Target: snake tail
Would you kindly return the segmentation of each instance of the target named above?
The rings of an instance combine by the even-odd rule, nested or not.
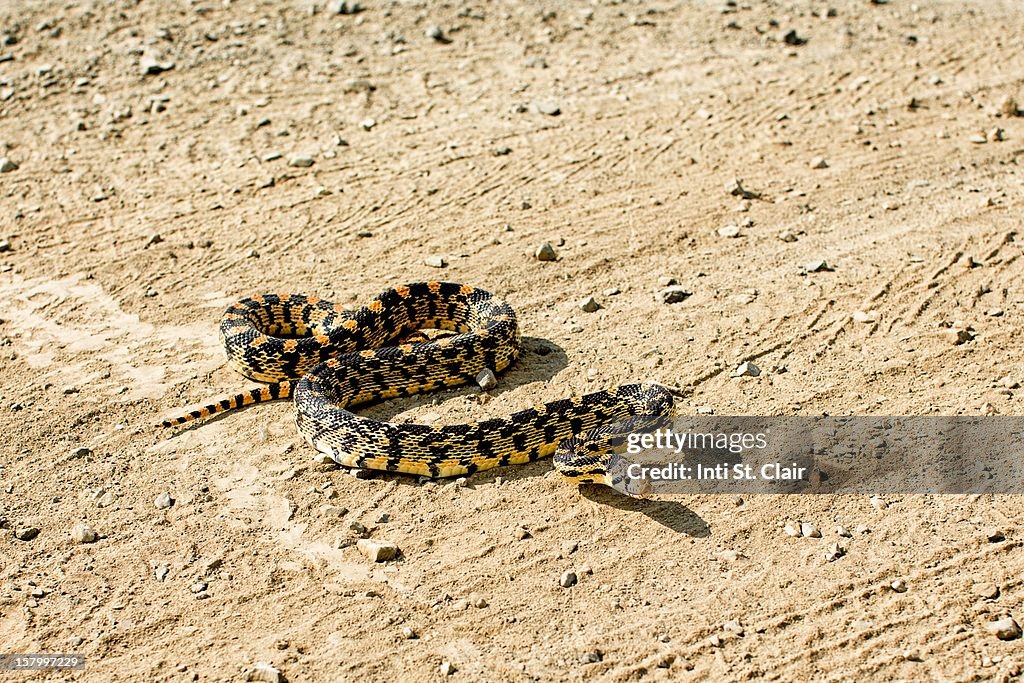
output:
[[[176,426],[200,419],[263,402],[291,398],[297,380],[286,380],[276,382],[244,392],[198,408],[173,418],[162,421],[162,426],[166,428]]]

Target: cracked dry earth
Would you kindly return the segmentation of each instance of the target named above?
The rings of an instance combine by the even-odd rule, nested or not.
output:
[[[0,423],[0,652],[80,652],[88,658],[85,671],[11,674],[15,680],[536,680],[1011,680],[1024,664],[1021,639],[1001,641],[985,624],[1001,617],[1024,622],[1021,498],[1014,495],[889,495],[877,506],[866,496],[675,496],[642,503],[558,480],[546,462],[476,474],[463,487],[390,474],[361,479],[319,461],[297,435],[287,403],[264,404],[171,436],[153,424],[180,409],[251,385],[225,366],[216,335],[217,318],[228,303],[256,291],[309,292],[353,306],[391,285],[426,279],[460,280],[498,293],[518,310],[527,351],[485,403],[473,387],[387,403],[365,411],[381,418],[443,423],[507,414],[534,403],[651,377],[679,389],[681,414],[1020,415],[1024,259],[1021,255],[1024,13],[1018,1],[648,2],[419,2],[368,0],[357,14],[304,0],[1,1],[0,8],[0,197]],[[400,560],[373,564],[354,547],[353,522],[401,548]],[[654,295],[672,277],[692,295],[668,305]],[[816,524],[824,538],[790,537],[782,526],[794,521]],[[731,377],[744,360],[762,368],[760,377]],[[533,258],[543,242],[554,244],[557,261]],[[838,541],[846,554],[830,563],[826,549]],[[563,589],[558,578],[571,569],[579,583]],[[589,314],[578,303],[590,295],[602,306]]]

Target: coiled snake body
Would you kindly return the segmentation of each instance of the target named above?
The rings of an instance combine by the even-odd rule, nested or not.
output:
[[[424,282],[388,289],[363,307],[352,311],[313,296],[269,294],[244,299],[228,308],[220,322],[220,334],[230,365],[246,376],[270,384],[206,406],[162,423],[165,428],[259,402],[294,397],[299,431],[310,444],[342,465],[437,477],[461,475],[493,467],[528,462],[555,453],[555,469],[578,482],[614,483],[607,467],[609,454],[597,452],[602,431],[634,416],[662,416],[672,409],[672,395],[663,386],[634,384],[541,405],[501,418],[466,424],[435,426],[379,422],[348,411],[357,405],[460,385],[471,380],[487,367],[499,373],[516,360],[522,347],[515,312],[507,303],[478,288],[449,282]],[[402,343],[409,334],[432,328],[452,331],[456,334],[416,343]]]

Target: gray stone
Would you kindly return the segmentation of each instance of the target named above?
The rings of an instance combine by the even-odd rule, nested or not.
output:
[[[497,379],[493,371],[489,368],[484,368],[481,372],[477,374],[475,381],[483,391],[488,391],[495,388],[498,384]]]
[[[734,377],[748,376],[753,377],[758,377],[761,373],[760,368],[750,361],[745,361],[737,367],[733,374]]]
[[[569,588],[577,584],[578,578],[575,572],[571,571],[565,571],[561,576],[559,580],[559,584],[564,588]]]
[[[173,506],[175,501],[168,492],[162,492],[155,497],[154,504],[157,509],[167,509]]]
[[[15,538],[22,541],[30,541],[34,539],[39,535],[40,531],[37,527],[23,527],[17,529],[14,533]]]
[[[554,261],[557,260],[557,254],[553,246],[547,242],[543,242],[536,250],[534,255],[536,260],[546,262]]]
[[[8,158],[4,157],[0,159],[0,173],[6,173],[14,171],[19,168],[18,164],[17,164]]]
[[[593,296],[589,296],[580,301],[579,305],[582,310],[589,313],[595,312],[601,308],[601,306]]]
[[[290,167],[305,168],[311,167],[315,163],[312,157],[301,155],[290,157],[288,164]]]

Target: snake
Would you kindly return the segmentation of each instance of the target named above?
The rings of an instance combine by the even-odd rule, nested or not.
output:
[[[471,383],[483,372],[502,373],[518,359],[524,347],[515,311],[507,302],[482,289],[461,283],[432,281],[407,284],[385,290],[362,307],[350,308],[312,295],[276,293],[251,296],[229,306],[220,320],[219,335],[230,367],[264,385],[206,405],[162,422],[163,427],[173,427],[257,403],[292,398],[299,433],[311,446],[343,466],[440,478],[466,475],[496,467],[523,464],[553,455],[554,468],[569,481],[607,485],[634,496],[636,491],[622,486],[620,468],[615,468],[613,441],[640,420],[668,416],[673,406],[672,392],[657,383],[630,384],[534,406],[507,416],[465,424],[433,425],[379,421],[353,413],[354,407]],[[428,337],[420,331],[432,329],[451,333]]]

